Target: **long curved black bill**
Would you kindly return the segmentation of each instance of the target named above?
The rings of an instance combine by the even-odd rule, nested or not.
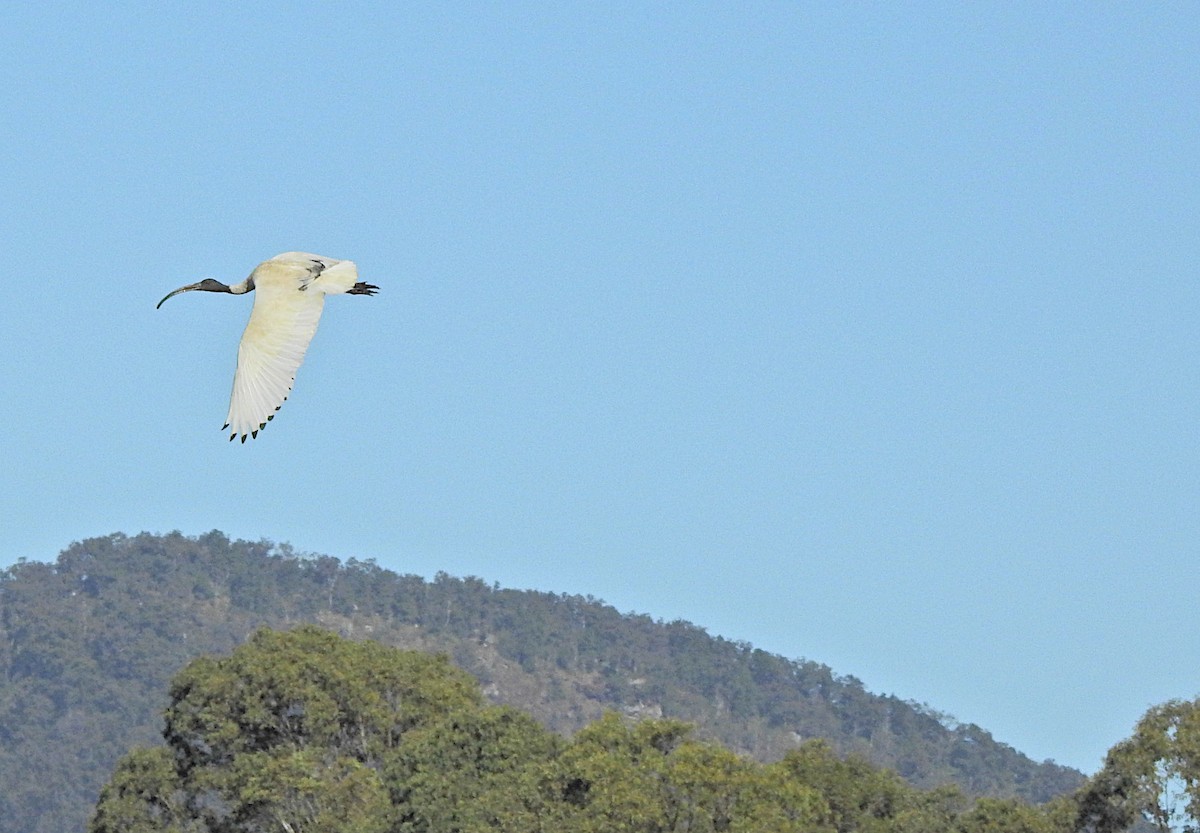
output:
[[[200,283],[194,283],[179,288],[171,292],[158,302],[156,309],[161,308],[162,304],[171,297],[187,291],[196,290],[200,288]]]

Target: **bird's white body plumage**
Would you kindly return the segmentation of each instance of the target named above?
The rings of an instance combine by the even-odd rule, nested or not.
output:
[[[346,293],[358,281],[355,262],[300,252],[286,252],[265,261],[255,268],[245,283],[256,293],[251,315],[239,345],[238,357],[226,427],[236,436],[254,436],[274,415],[289,395],[308,346],[316,331],[326,295]]]

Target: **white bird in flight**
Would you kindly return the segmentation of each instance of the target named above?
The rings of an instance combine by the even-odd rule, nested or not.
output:
[[[374,295],[379,287],[358,281],[356,263],[302,252],[286,252],[260,263],[244,281],[230,286],[210,278],[175,289],[159,302],[157,308],[174,295],[193,290],[239,294],[256,291],[251,315],[240,342],[230,406],[224,428],[232,430],[230,441],[240,434],[243,444],[248,434],[252,439],[272,419],[290,393],[295,376],[319,322],[326,294]]]

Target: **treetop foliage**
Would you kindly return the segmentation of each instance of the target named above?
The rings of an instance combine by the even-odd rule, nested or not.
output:
[[[670,719],[629,720],[609,711],[566,742],[510,707],[486,705],[464,673],[426,654],[341,639],[310,625],[285,632],[261,630],[225,659],[197,658],[174,678],[167,713],[166,747],[136,749],[122,758],[100,796],[89,833],[242,833],[271,830],[319,833],[458,833],[564,831],[583,833],[836,833],[902,831],[931,833],[1066,833],[1074,817],[1059,807],[1036,808],[1014,799],[969,801],[956,787],[923,791],[859,758],[840,759],[824,741],[808,741],[776,763],[762,764],[695,737],[687,724]]]

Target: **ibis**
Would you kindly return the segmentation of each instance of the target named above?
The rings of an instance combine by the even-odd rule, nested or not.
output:
[[[231,430],[230,441],[240,435],[242,443],[258,434],[274,416],[290,393],[307,348],[317,328],[326,294],[374,295],[379,287],[358,280],[356,263],[302,252],[285,252],[260,263],[245,280],[230,286],[211,278],[177,288],[162,299],[156,308],[175,295],[190,291],[206,291],[239,295],[254,291],[255,298],[250,317],[240,342],[229,410],[224,428]]]

